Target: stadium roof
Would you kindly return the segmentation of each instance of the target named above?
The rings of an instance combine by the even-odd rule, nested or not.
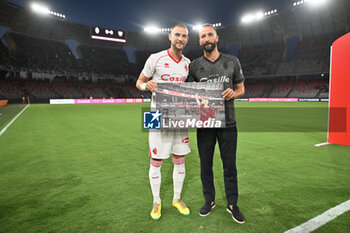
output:
[[[171,1],[157,0],[139,1],[135,0],[121,1],[106,0],[97,2],[89,0],[83,1],[59,0],[8,0],[28,9],[31,3],[35,2],[39,2],[45,5],[53,11],[59,12],[66,15],[68,19],[74,22],[89,25],[95,25],[116,28],[129,31],[139,31],[149,24],[156,24],[160,27],[167,28],[179,22],[189,24],[208,23],[221,22],[225,25],[231,25],[237,23],[244,13],[254,10],[268,10],[274,8],[281,10],[292,6],[293,0],[266,0],[262,1],[256,0],[244,0],[246,1],[234,0],[204,1],[200,0],[183,0]]]
[[[301,38],[339,32],[343,33],[349,32],[350,18],[350,4],[348,0],[335,0],[329,2],[328,6],[311,9],[311,7],[293,7],[293,1],[288,1],[289,8],[267,17],[258,22],[250,24],[244,24],[237,22],[230,25],[224,25],[224,28],[220,30],[221,44],[228,45],[237,45],[241,46],[268,43],[282,42],[291,37],[297,37]],[[73,20],[71,15],[63,9],[58,11],[68,15],[66,19],[55,17],[43,17],[42,15],[34,14],[28,6],[24,7],[9,1],[0,0],[0,24],[9,30],[42,37],[61,40],[70,39],[85,43],[112,46],[111,42],[92,41],[89,39],[90,25],[80,23]],[[128,45],[138,48],[149,49],[149,48],[158,49],[157,47],[169,43],[164,35],[163,38],[164,44],[150,35],[149,40],[144,35],[140,37],[140,33],[144,34],[141,28],[138,32],[129,32],[127,37]],[[196,39],[190,40],[190,44],[198,44]],[[116,13],[114,17],[119,19],[121,17]],[[219,15],[217,20],[213,21],[217,23],[220,19]],[[194,33],[191,38],[197,38]],[[119,45],[113,42],[114,47]],[[270,4],[275,1],[269,0]],[[257,1],[247,1],[252,3]],[[102,17],[106,16],[101,13]],[[53,7],[55,11],[57,7]],[[91,16],[92,20],[95,17]]]

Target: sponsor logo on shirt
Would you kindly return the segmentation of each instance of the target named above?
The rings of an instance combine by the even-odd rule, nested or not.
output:
[[[161,76],[161,79],[164,81],[183,82],[185,81],[187,77],[185,76],[178,77],[174,77],[168,74],[165,74]]]
[[[229,82],[229,78],[224,75],[223,76],[209,77],[210,78],[206,77],[202,78],[201,77],[200,82]]]

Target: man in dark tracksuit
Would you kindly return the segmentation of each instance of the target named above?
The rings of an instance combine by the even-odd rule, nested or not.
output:
[[[226,128],[197,129],[197,138],[201,169],[201,177],[203,188],[203,193],[206,201],[204,205],[200,210],[200,216],[207,216],[215,206],[215,192],[212,167],[213,165],[213,158],[216,141],[218,139],[221,157],[223,162],[225,189],[227,201],[227,210],[235,221],[239,223],[244,223],[245,219],[237,205],[238,196],[236,158],[237,132],[234,109],[234,99],[238,98],[244,94],[244,78],[239,60],[233,56],[219,53],[217,46],[218,38],[215,28],[209,24],[205,24],[199,32],[199,42],[205,55],[196,59],[190,65],[189,75],[186,81],[205,82],[224,82],[224,90],[222,94],[225,101]]]

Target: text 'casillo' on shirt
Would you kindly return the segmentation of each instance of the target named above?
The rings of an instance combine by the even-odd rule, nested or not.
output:
[[[183,55],[177,60],[171,56],[169,49],[168,50],[164,50],[154,54],[151,54],[149,58],[148,58],[142,71],[143,75],[150,79],[151,77],[156,83],[169,82],[185,82],[187,78],[189,72],[189,68],[190,60]],[[152,107],[155,105],[154,100],[154,92],[152,95]]]
[[[225,54],[220,53],[219,57],[215,61],[211,61],[204,56],[200,57],[196,59],[190,64],[189,75],[186,82],[224,82],[224,89],[230,88],[234,89],[234,85],[240,83],[244,81],[244,77],[240,63],[237,57],[231,55]],[[234,127],[236,124],[235,117],[234,104],[234,100],[225,101],[226,127]]]

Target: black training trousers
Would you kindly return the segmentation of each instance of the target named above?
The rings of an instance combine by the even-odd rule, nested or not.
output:
[[[213,158],[216,140],[218,140],[222,162],[223,163],[225,190],[227,200],[227,204],[232,205],[236,205],[238,198],[238,188],[237,179],[236,158],[237,136],[237,127],[231,127],[229,128],[219,128],[201,129],[197,129],[197,141],[200,160],[201,172],[201,177],[203,188],[203,193],[206,201],[210,202],[215,200],[215,191],[212,166],[213,166]]]

